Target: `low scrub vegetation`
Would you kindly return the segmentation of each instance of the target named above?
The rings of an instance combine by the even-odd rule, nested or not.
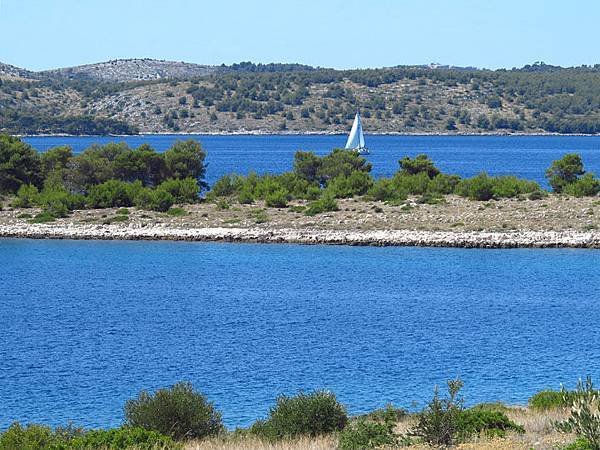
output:
[[[276,404],[272,407],[266,420],[258,420],[250,429],[251,433],[270,440],[299,437],[303,435],[312,436],[318,436],[342,430],[346,426],[348,419],[345,407],[338,402],[334,394],[324,391],[316,391],[309,393],[301,393],[293,397],[281,396],[277,399]]]
[[[52,428],[43,425],[14,423],[0,433],[0,450],[85,450],[92,449],[115,450],[129,449],[144,450],[172,450],[188,448],[267,448],[286,448],[287,443],[302,442],[306,445],[324,439],[330,444],[336,442],[339,450],[354,450],[392,448],[428,445],[433,448],[443,448],[467,442],[486,440],[499,443],[498,447],[526,431],[517,421],[524,418],[525,409],[513,408],[497,403],[487,403],[465,408],[460,392],[464,383],[458,379],[449,381],[447,395],[441,395],[436,387],[432,399],[422,411],[414,413],[390,406],[355,417],[349,417],[346,410],[333,393],[326,391],[315,391],[277,398],[267,417],[257,421],[249,427],[228,432],[221,421],[221,414],[205,396],[193,389],[191,383],[183,382],[151,393],[143,391],[135,398],[126,402],[124,409],[125,420],[121,427],[105,430],[87,430],[72,426]],[[556,428],[555,437],[567,432],[565,443],[574,435],[576,439],[566,448],[572,450],[598,450],[600,446],[600,414],[598,393],[589,378],[584,382],[580,381],[574,391],[561,390],[562,402],[558,403],[554,394],[538,393],[530,401],[530,413],[557,404],[564,409],[564,414],[551,416],[547,420],[550,429]],[[537,427],[528,438],[539,439]],[[519,443],[527,442],[524,436],[519,436]],[[538,428],[540,416],[536,416],[535,421]]]
[[[137,398],[127,401],[124,408],[126,426],[151,430],[171,437],[176,440],[200,439],[221,434],[224,430],[221,415],[203,395],[195,391],[190,383],[182,382],[169,388],[159,389],[153,394],[142,391]]]
[[[66,217],[72,210],[86,208],[137,207],[142,209],[166,212],[175,204],[199,202],[201,193],[208,187],[204,181],[206,155],[199,143],[193,141],[177,142],[162,155],[145,144],[133,150],[123,143],[91,147],[75,156],[69,147],[53,148],[41,155],[17,138],[0,135],[0,194],[15,195],[12,206],[19,208],[40,207],[46,215],[55,218]],[[336,200],[355,197],[398,205],[412,195],[418,203],[435,204],[444,201],[444,196],[454,194],[476,201],[512,198],[537,200],[548,194],[538,183],[513,176],[491,176],[485,173],[468,178],[442,173],[425,153],[400,159],[398,169],[392,177],[375,179],[371,175],[371,165],[364,157],[351,150],[334,149],[329,155],[319,156],[312,152],[299,151],[295,153],[292,171],[276,175],[270,174],[226,175],[217,180],[206,196],[206,200],[216,203],[218,207],[234,203],[251,204],[260,201],[270,208],[287,208],[293,200],[306,207],[305,214],[312,215],[338,210]],[[585,170],[580,155],[569,154],[553,162],[545,174],[555,193],[578,197],[599,195],[600,180]]]

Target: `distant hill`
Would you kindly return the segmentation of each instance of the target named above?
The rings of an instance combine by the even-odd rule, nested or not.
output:
[[[33,72],[0,62],[0,79],[5,78],[30,78],[33,76]]]
[[[33,72],[0,63],[0,132],[19,134],[59,133],[80,134],[113,134],[186,132],[193,133],[238,133],[251,132],[274,133],[347,133],[357,108],[361,110],[366,133],[480,134],[493,133],[573,133],[600,134],[600,65],[565,68],[536,63],[519,69],[490,70],[434,64],[423,66],[400,66],[379,69],[337,70],[294,64],[256,64],[245,62],[228,66],[214,66],[146,59],[128,59],[40,72]]]
[[[39,72],[36,75],[43,77],[62,77],[70,79],[83,79],[110,82],[142,81],[168,79],[181,79],[205,76],[217,70],[215,66],[150,59],[121,59],[111,61]]]

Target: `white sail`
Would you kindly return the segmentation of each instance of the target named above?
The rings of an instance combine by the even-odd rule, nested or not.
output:
[[[345,147],[347,149],[354,149],[359,150],[365,148],[365,143],[360,116],[357,111],[353,124],[352,128]]]

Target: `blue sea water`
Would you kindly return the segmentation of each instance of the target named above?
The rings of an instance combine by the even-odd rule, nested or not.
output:
[[[484,170],[492,175],[505,175],[510,174],[538,181],[545,186],[544,171],[556,159],[569,152],[581,153],[587,169],[600,175],[600,136],[402,136],[368,135],[365,140],[373,152],[367,158],[373,163],[373,176],[391,176],[398,168],[398,161],[401,157],[427,153],[443,171],[470,177]],[[124,137],[29,137],[24,139],[42,152],[59,145],[70,145],[76,153],[95,143],[99,144],[124,141],[133,147],[148,143],[161,152],[178,139],[198,138],[208,153],[207,182],[212,183],[224,174],[233,173],[246,174],[254,169],[259,173],[280,173],[291,169],[295,152],[300,149],[314,151],[318,154],[323,155],[345,144],[346,137],[341,135],[256,136],[172,135],[145,135]]]
[[[572,387],[579,376],[600,376],[599,250],[480,250],[468,249],[271,245],[161,242],[44,241],[0,239],[0,430],[15,421],[63,424],[70,420],[80,425],[102,427],[118,425],[122,419],[122,405],[142,388],[153,389],[188,379],[222,409],[227,426],[246,425],[266,414],[278,393],[293,394],[300,389],[323,388],[333,390],[354,414],[392,403],[404,407],[420,407],[431,397],[434,385],[459,375],[465,382],[466,403],[496,400],[524,404],[529,396],[541,388],[559,388],[560,382]]]

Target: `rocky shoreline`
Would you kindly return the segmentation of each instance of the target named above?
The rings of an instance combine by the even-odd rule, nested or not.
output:
[[[86,225],[69,223],[67,224],[26,224],[0,225],[0,238],[61,239],[90,240],[157,240],[268,243],[316,244],[331,245],[372,246],[410,246],[433,247],[488,248],[600,248],[600,231],[513,231],[499,232],[477,231],[426,231],[404,230],[339,230],[272,228],[255,227],[247,228],[208,227],[204,228],[181,228],[157,225],[153,226]]]

